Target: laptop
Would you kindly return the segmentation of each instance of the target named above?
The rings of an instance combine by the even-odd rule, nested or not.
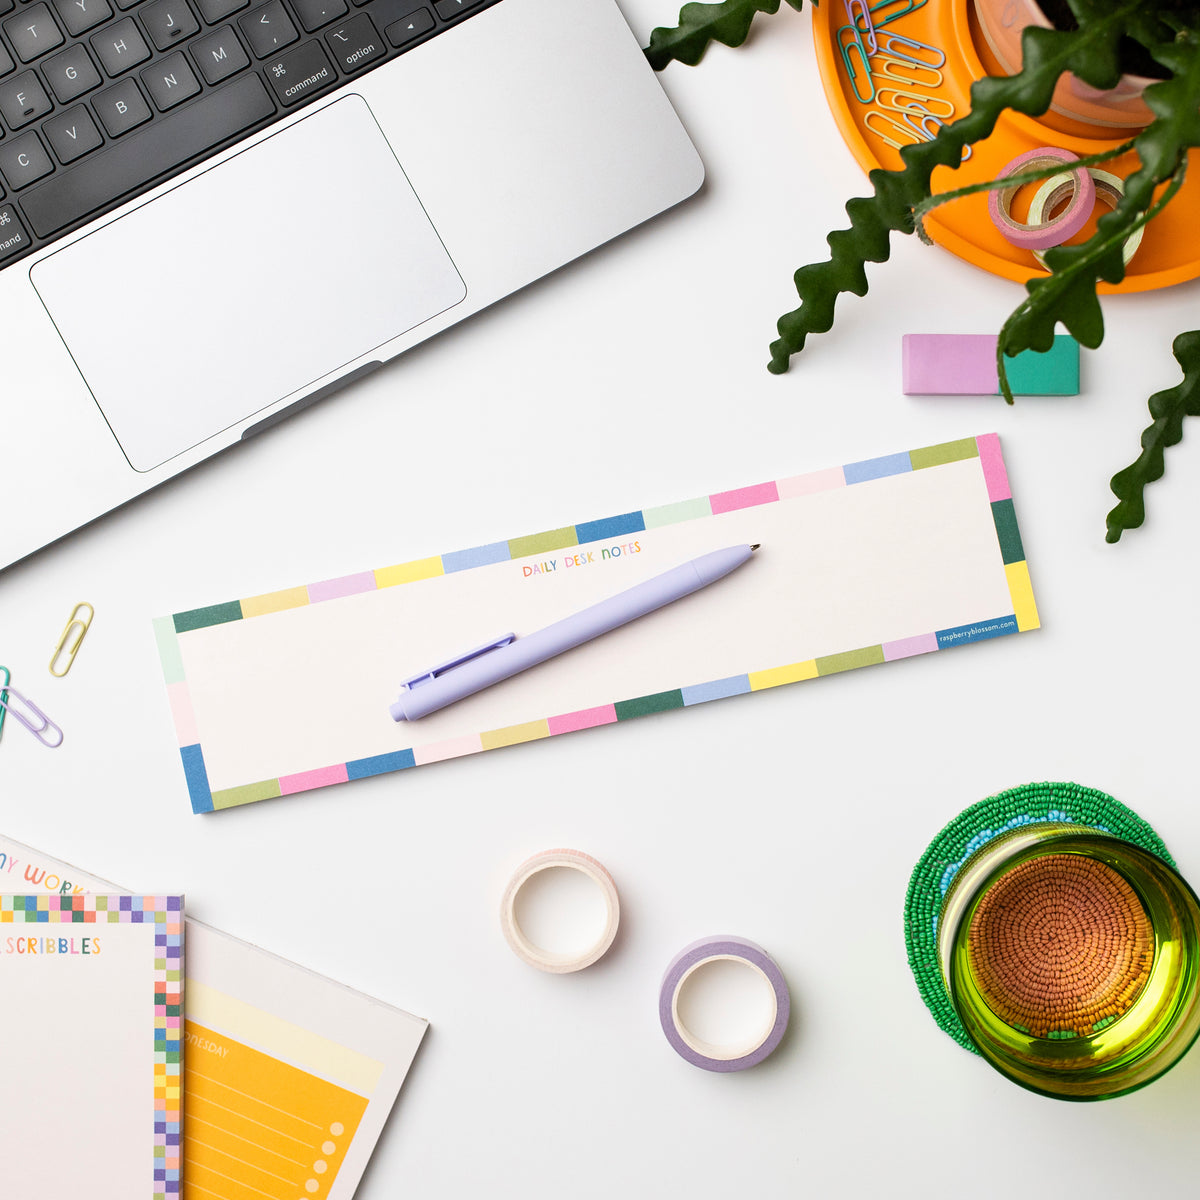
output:
[[[613,0],[0,0],[0,434],[5,492],[22,502],[0,526],[0,567],[7,566],[101,514],[376,369],[405,350],[686,198],[702,184],[703,166]]]

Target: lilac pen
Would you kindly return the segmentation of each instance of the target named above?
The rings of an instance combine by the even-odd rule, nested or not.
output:
[[[416,720],[660,608],[721,579],[748,560],[758,544],[733,546],[705,554],[571,615],[551,625],[518,639],[515,634],[507,634],[402,682],[399,699],[388,708],[394,721]]]

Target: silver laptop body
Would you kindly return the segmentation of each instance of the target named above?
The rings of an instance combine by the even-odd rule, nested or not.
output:
[[[200,92],[185,105],[273,104],[285,116],[24,257],[0,261],[0,449],[9,516],[0,525],[0,566],[5,566],[386,362],[412,346],[689,196],[702,184],[703,166],[612,0],[413,0],[386,42],[377,25],[345,24],[363,13],[344,0],[305,0],[310,24],[314,4],[332,3],[343,18],[310,33],[291,10],[294,39],[279,52],[255,59],[252,45],[282,10],[246,0],[224,25],[227,46],[179,0],[160,0],[155,27],[139,5],[126,13],[146,35],[178,15],[199,25],[190,45],[144,69],[140,88],[149,101],[194,76]],[[0,197],[0,246],[18,223],[27,238],[92,202],[72,191],[45,132],[39,136],[54,170],[41,180]],[[334,87],[326,73],[345,44],[352,71],[384,45],[393,56]],[[133,131],[95,151],[118,169],[140,168]],[[234,32],[251,67],[215,89],[200,81],[223,70]],[[108,93],[103,89],[66,107],[56,135],[70,134],[81,104],[93,124]],[[426,39],[396,54],[410,18]],[[146,154],[171,156],[177,143],[142,139]],[[171,137],[194,136],[181,119]],[[437,36],[425,29],[437,4]]]

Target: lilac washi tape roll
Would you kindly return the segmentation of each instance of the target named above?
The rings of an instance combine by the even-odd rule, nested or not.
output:
[[[1026,224],[1016,221],[1011,215],[1009,206],[1022,185],[991,190],[988,195],[988,210],[992,220],[1003,236],[1013,245],[1030,250],[1044,250],[1062,243],[1083,228],[1095,205],[1095,184],[1087,169],[1080,167],[1070,172],[1075,185],[1074,194],[1066,209],[1051,221]],[[1079,157],[1067,150],[1056,147],[1043,147],[1025,152],[1012,160],[1000,171],[998,178],[1002,179],[1018,173],[1077,163]]]
[[[790,1014],[790,994],[782,973],[776,963],[761,947],[746,939],[730,936],[703,938],[684,948],[668,966],[660,989],[659,1006],[660,1021],[668,1041],[680,1056],[694,1065],[713,1072],[733,1072],[755,1066],[769,1056],[778,1046],[786,1030]],[[773,996],[772,1016],[759,1035],[748,1044],[724,1046],[707,1043],[686,1028],[679,1016],[679,995],[693,973],[709,962],[733,960],[760,974],[769,986]]]

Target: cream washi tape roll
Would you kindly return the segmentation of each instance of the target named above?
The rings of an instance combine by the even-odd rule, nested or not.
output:
[[[501,904],[501,924],[507,942],[516,955],[530,965],[550,973],[568,973],[580,970],[598,961],[609,949],[615,937],[619,921],[619,899],[615,884],[610,874],[597,860],[579,851],[570,849],[552,849],[537,854],[525,861],[516,871],[506,887]],[[567,868],[581,872],[596,883],[603,895],[606,911],[605,924],[601,935],[591,947],[579,954],[555,953],[537,946],[522,931],[516,915],[517,898],[523,887],[537,874],[555,868]]]
[[[701,939],[687,946],[675,956],[664,975],[659,998],[660,1021],[668,1041],[680,1056],[694,1065],[713,1072],[734,1072],[758,1065],[777,1048],[786,1030],[790,1015],[790,993],[780,968],[765,950],[747,939],[725,936]],[[768,1019],[761,1030],[749,1041],[740,1045],[714,1045],[699,1038],[685,1026],[680,1016],[680,995],[693,974],[709,963],[730,960],[737,962],[760,975],[771,990],[773,1000]]]
[[[1072,176],[1063,174],[1054,176],[1041,185],[1030,204],[1029,218],[1031,222],[1041,221],[1047,212],[1051,212],[1073,188]],[[1094,182],[1096,198],[1105,202],[1111,210],[1116,208],[1124,194],[1124,181],[1115,174],[1094,168],[1087,168]],[[1126,240],[1123,249],[1123,261],[1127,266],[1141,244],[1145,226],[1138,227]],[[1041,266],[1046,267],[1044,252],[1035,249],[1032,254]]]

